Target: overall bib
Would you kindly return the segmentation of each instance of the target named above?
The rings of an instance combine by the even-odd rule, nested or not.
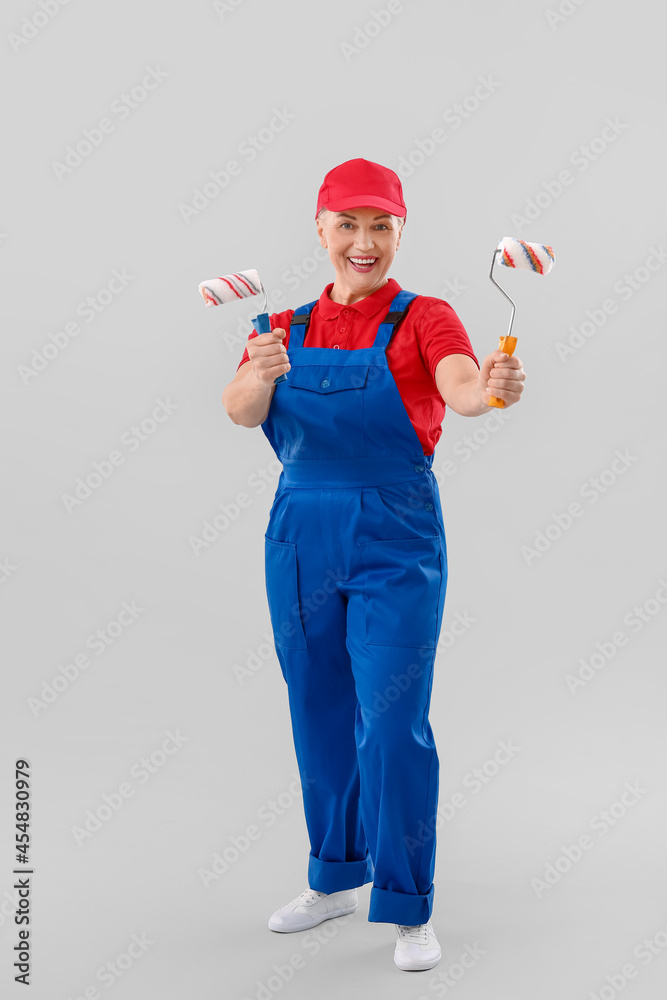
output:
[[[302,346],[314,301],[296,310],[290,327],[288,380],[277,384],[267,418],[261,426],[283,466],[265,533],[266,589],[277,655],[286,684],[310,846],[307,883],[324,894],[372,883],[368,921],[410,925],[427,923],[433,908],[439,761],[428,716],[434,661],[442,620],[447,578],[447,552],[438,485],[400,395],[387,362],[386,350],[395,327],[416,295],[403,289],[393,300],[371,348],[348,350]]]

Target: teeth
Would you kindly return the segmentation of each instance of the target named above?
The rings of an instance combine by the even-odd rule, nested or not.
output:
[[[369,264],[373,263],[377,258],[350,258],[351,261],[358,264]]]

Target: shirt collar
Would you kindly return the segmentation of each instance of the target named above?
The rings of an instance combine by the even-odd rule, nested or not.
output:
[[[329,294],[334,285],[333,281],[325,287],[318,301],[319,314],[324,319],[330,320],[338,317],[342,308],[355,309],[368,319],[390,305],[394,297],[402,290],[397,280],[389,278],[385,285],[370,295],[347,306],[331,300]]]

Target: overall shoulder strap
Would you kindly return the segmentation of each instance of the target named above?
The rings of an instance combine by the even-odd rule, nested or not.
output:
[[[389,312],[378,328],[373,347],[385,350],[408,311],[413,301],[419,295],[406,290],[401,290],[391,302]]]
[[[306,333],[309,325],[312,309],[319,300],[319,298],[304,305],[300,306],[295,310],[290,323],[290,337],[289,342],[290,348],[299,347],[303,346]]]

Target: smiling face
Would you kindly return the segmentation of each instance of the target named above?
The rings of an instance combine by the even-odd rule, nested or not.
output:
[[[323,212],[316,221],[321,244],[328,249],[329,255],[336,272],[336,279],[329,295],[332,301],[350,304],[371,294],[387,283],[386,275],[392,263],[400,241],[402,227],[392,215],[374,207],[356,207],[340,212]]]

